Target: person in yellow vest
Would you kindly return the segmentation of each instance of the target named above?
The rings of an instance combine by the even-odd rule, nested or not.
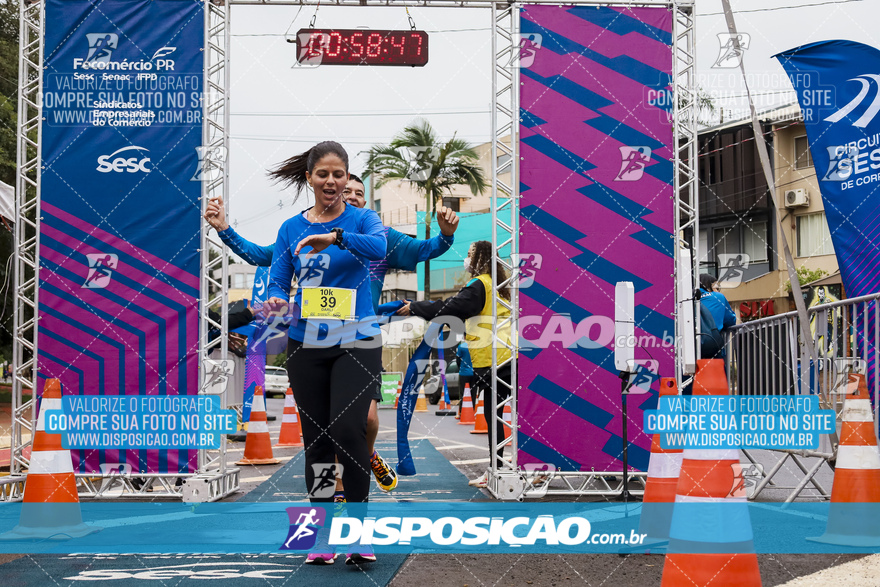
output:
[[[401,315],[413,315],[429,320],[442,316],[452,316],[465,321],[465,333],[474,371],[473,388],[475,395],[482,392],[485,404],[489,406],[488,396],[491,391],[491,378],[493,346],[492,319],[492,288],[491,265],[493,257],[492,244],[487,241],[476,241],[471,245],[463,267],[473,277],[464,288],[451,298],[435,301],[407,301],[397,313]],[[499,380],[496,391],[496,407],[509,396],[511,377],[511,351],[506,345],[510,339],[510,329],[508,325],[498,331],[498,340],[495,344],[496,348],[497,373]],[[503,285],[499,290],[499,295],[510,301],[510,291],[506,272],[499,263],[496,269],[497,280]],[[470,481],[470,485],[482,488],[487,486],[488,475],[488,471],[480,477]],[[496,314],[500,322],[509,316],[509,310],[500,304],[496,304]],[[504,430],[500,420],[496,420],[496,442],[504,438]],[[500,419],[503,415],[503,408],[498,407],[497,414]],[[489,451],[492,455],[491,435],[487,435],[490,440]],[[496,452],[499,458],[503,453],[503,447]]]

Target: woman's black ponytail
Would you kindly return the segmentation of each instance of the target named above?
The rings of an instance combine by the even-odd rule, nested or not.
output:
[[[311,173],[318,161],[328,154],[335,154],[343,161],[347,171],[349,163],[348,156],[344,148],[339,143],[332,141],[325,141],[318,144],[301,154],[292,157],[284,161],[275,168],[269,171],[269,177],[287,187],[294,187],[298,194],[307,184],[306,172]]]

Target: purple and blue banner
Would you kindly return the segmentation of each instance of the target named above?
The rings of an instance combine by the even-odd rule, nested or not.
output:
[[[75,0],[47,0],[44,57],[41,192],[38,394],[47,378],[61,379],[65,395],[100,396],[173,396],[198,394],[200,234],[201,183],[192,180],[198,171],[197,148],[201,145],[204,15],[202,3],[194,0],[105,0],[98,2]],[[182,449],[94,449],[73,450],[74,467],[80,472],[100,472],[102,463],[128,464],[134,471],[156,473],[195,471],[198,451]]]
[[[614,364],[614,342],[634,346],[636,361],[660,376],[674,375],[674,267],[673,132],[671,120],[672,14],[667,8],[580,7],[525,5],[521,11],[520,112],[520,262],[526,282],[520,283],[520,338],[539,343],[521,348],[518,369],[519,464],[548,463],[565,471],[622,470],[621,382]],[[647,470],[651,439],[642,432],[643,410],[656,408],[658,391],[655,379],[648,393],[628,396],[628,463],[634,469]],[[614,295],[616,282],[632,281],[635,291],[635,335],[632,340],[614,341]]]

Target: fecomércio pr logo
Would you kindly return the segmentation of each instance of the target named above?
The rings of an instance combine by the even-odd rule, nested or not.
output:
[[[290,526],[287,538],[279,550],[308,550],[313,548],[317,541],[319,530],[323,527],[326,517],[326,510],[321,507],[292,507],[286,508],[290,522]]]

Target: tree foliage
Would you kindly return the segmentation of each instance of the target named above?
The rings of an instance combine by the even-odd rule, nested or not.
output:
[[[428,121],[417,120],[401,130],[388,145],[374,145],[369,151],[366,174],[376,177],[375,188],[393,181],[409,182],[425,199],[426,206],[425,225],[425,237],[430,238],[430,224],[439,203],[445,194],[451,194],[454,188],[461,185],[467,186],[473,195],[481,194],[487,187],[485,175],[479,164],[479,157],[473,146],[466,141],[454,137],[445,141],[440,139]],[[430,291],[430,262],[425,261],[425,295]]]
[[[18,86],[19,0],[0,0],[0,181],[14,186],[16,171],[16,138]],[[5,283],[5,288],[0,289],[0,296],[3,308],[0,312],[0,358],[10,361],[12,354],[12,326],[12,265],[8,262],[13,252],[13,234],[4,224],[0,224],[0,287]]]

